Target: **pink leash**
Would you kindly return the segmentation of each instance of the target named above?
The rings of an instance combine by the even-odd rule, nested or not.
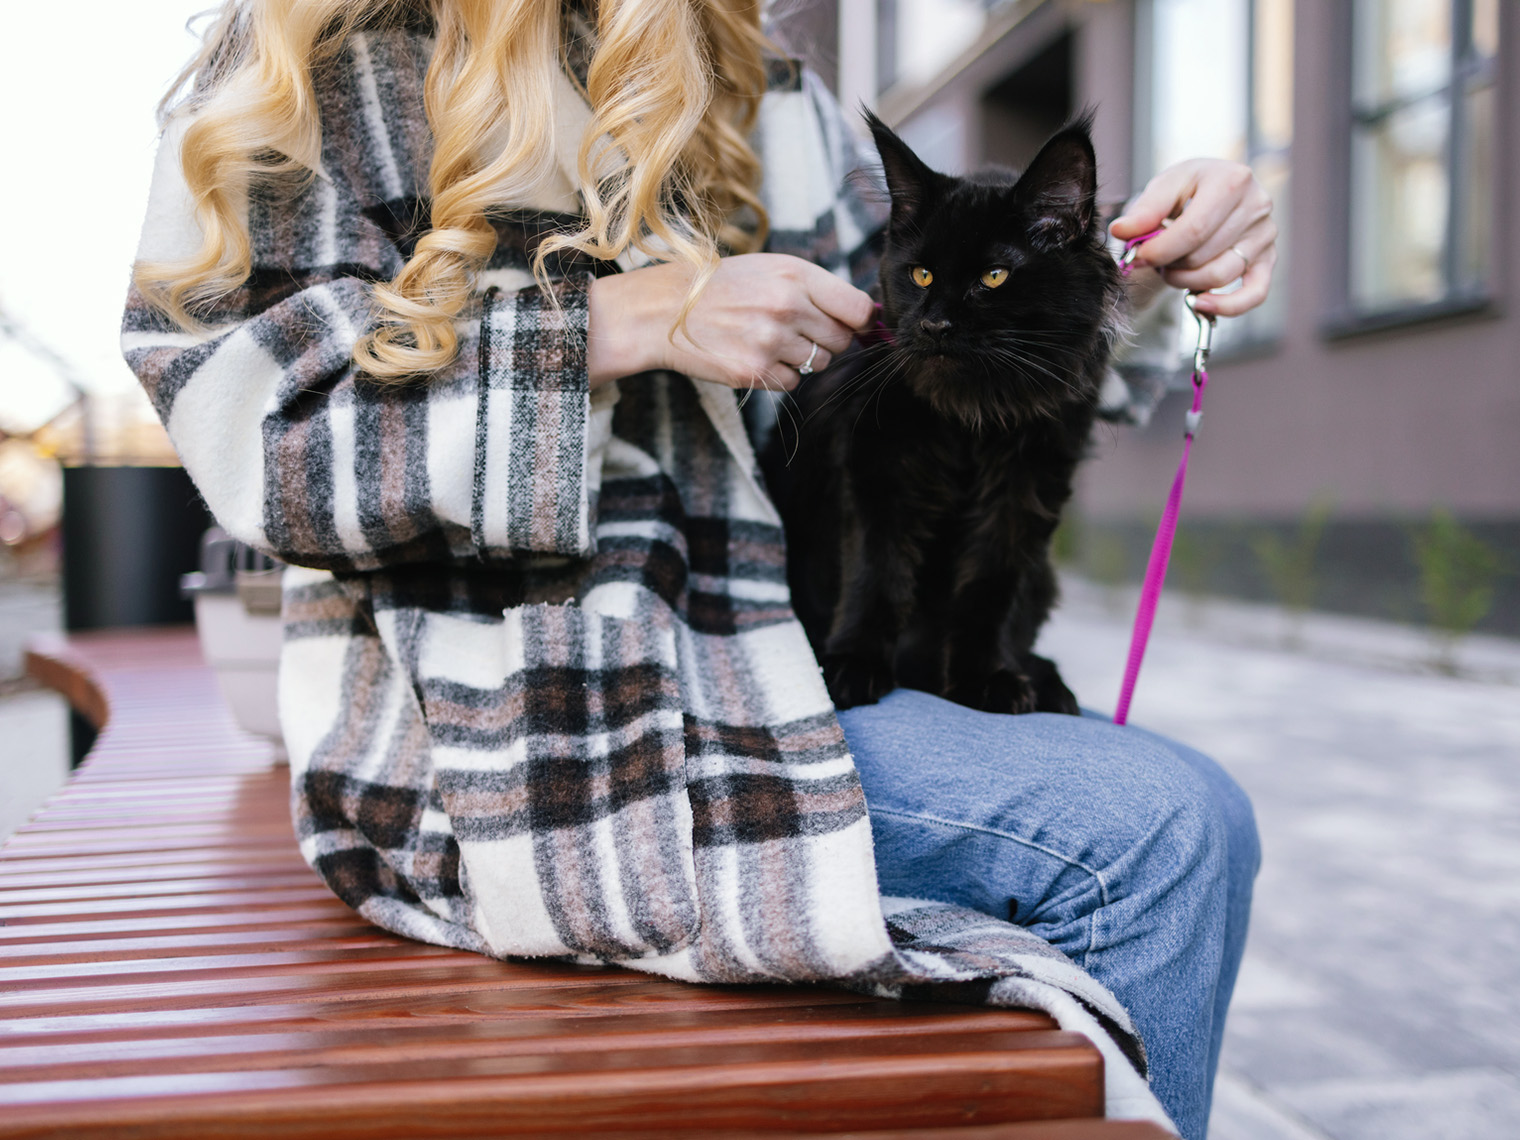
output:
[[[1208,382],[1206,363],[1211,347],[1215,318],[1209,314],[1199,314],[1194,306],[1194,294],[1189,293],[1185,301],[1200,327],[1192,374],[1193,400],[1186,418],[1185,439],[1182,455],[1151,550],[1135,619],[1119,700],[1113,722],[1118,725],[1126,725],[1131,701],[1164,583],[1177,526],[1191,448],[1201,420],[1202,397]],[[1127,276],[1139,245],[1163,231],[1159,230],[1127,241],[1120,264],[1121,272]]]

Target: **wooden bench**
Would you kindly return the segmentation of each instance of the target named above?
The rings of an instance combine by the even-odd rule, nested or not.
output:
[[[1148,1125],[1102,1121],[1101,1055],[1082,1036],[1061,1032],[1041,1013],[893,1003],[816,987],[697,987],[618,969],[493,960],[404,940],[375,928],[340,904],[300,859],[287,815],[287,770],[274,766],[269,748],[235,728],[189,629],[85,635],[34,643],[27,667],[102,729],[93,751],[70,783],[0,850],[0,1136],[194,1137],[605,1136],[635,1137],[842,1134],[968,1140],[1153,1140],[1166,1134]]]

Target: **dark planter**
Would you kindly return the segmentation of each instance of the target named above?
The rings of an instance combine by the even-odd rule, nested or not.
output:
[[[194,620],[192,603],[179,592],[180,575],[198,568],[200,538],[212,520],[184,469],[177,467],[81,466],[64,469],[63,552],[64,623],[67,630],[187,623]],[[90,745],[76,725],[74,748],[76,764]]]
[[[111,627],[185,623],[194,621],[192,603],[179,592],[179,575],[199,568],[199,541],[212,520],[187,474],[179,467],[79,466],[64,470],[63,577],[66,628],[71,631]]]

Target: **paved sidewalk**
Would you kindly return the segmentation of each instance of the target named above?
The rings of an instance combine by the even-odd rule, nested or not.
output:
[[[61,629],[61,602],[55,585],[0,580],[0,843],[25,821],[66,779],[69,761],[67,705],[58,695],[42,691],[16,691],[21,678],[23,644],[32,633]]]
[[[1202,628],[1190,626],[1187,603],[1164,602],[1132,709],[1132,719],[1211,753],[1235,775],[1255,801],[1264,849],[1249,945],[1227,1033],[1211,1140],[1465,1140],[1520,1136],[1520,685],[1520,643],[1486,638],[1459,658],[1471,676],[1459,679],[1420,672],[1429,651],[1423,636],[1400,627],[1310,615],[1297,633],[1308,650],[1282,650],[1283,615],[1264,607],[1220,604],[1204,609]],[[1084,704],[1111,712],[1122,673],[1131,605],[1116,614],[1096,589],[1074,582],[1042,642]]]

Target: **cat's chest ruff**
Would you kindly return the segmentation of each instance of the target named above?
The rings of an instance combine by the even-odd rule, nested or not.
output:
[[[893,497],[906,508],[938,518],[959,516],[985,497],[988,483],[1004,484],[1016,474],[1004,449],[984,447],[964,430],[921,415],[915,420],[903,421],[902,429],[883,451],[881,471],[886,473]]]

